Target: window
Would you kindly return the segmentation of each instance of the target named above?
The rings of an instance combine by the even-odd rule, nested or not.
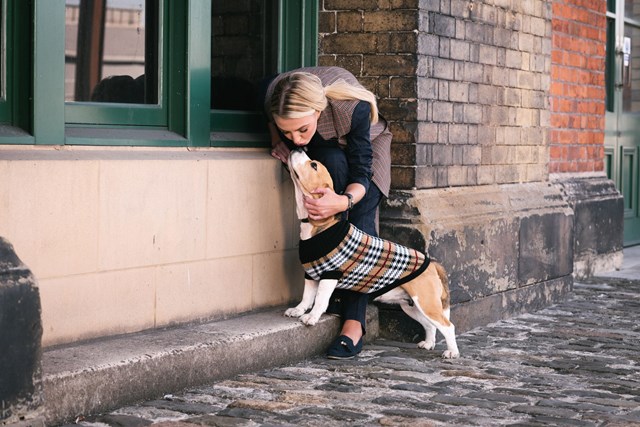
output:
[[[211,26],[212,41],[211,52],[211,132],[212,145],[257,146],[268,145],[260,96],[261,80],[276,73],[298,67],[314,65],[316,60],[317,40],[317,21],[318,5],[317,0],[303,2],[290,0],[251,0],[243,2],[213,2]]]
[[[165,27],[166,1],[158,0],[66,0],[65,13],[65,95],[67,123],[85,124],[145,125],[167,126],[166,100],[161,97],[166,90],[166,80],[162,79],[161,67],[166,51],[159,29]]]
[[[24,0],[0,0],[0,144],[183,146],[259,146],[268,144],[261,109],[256,99],[259,80],[276,72],[314,64],[316,59],[318,0],[245,0],[233,2],[202,0],[68,0],[63,2]]]

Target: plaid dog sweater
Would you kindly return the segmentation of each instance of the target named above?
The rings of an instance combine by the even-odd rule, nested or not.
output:
[[[426,255],[416,250],[369,235],[346,221],[342,221],[309,239],[300,241],[299,250],[300,260],[306,273],[304,277],[316,280],[327,279],[338,279],[337,288],[370,294],[375,297],[387,292],[394,288],[415,278],[428,267],[430,260]]]

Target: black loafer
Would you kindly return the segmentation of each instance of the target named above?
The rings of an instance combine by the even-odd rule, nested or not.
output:
[[[354,345],[352,339],[344,335],[340,335],[329,348],[327,352],[327,358],[332,359],[352,359],[362,351],[363,339],[361,338],[358,343]]]

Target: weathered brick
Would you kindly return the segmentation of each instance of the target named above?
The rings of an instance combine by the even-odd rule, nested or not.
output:
[[[517,107],[522,104],[521,95],[522,97],[522,90],[517,88],[504,88],[504,96],[501,103],[504,105]]]
[[[404,122],[393,121],[389,123],[390,130],[393,136],[393,145],[398,144],[412,144],[417,142],[416,138],[417,134],[416,127],[417,129],[417,123],[413,122],[408,123]],[[387,118],[386,114],[384,118]]]
[[[505,58],[505,63],[506,67],[511,68],[520,69],[522,66],[522,52],[515,50],[507,49],[505,53],[506,53]]]
[[[416,78],[412,77],[391,77],[390,82],[390,88],[389,93],[390,97],[397,98],[413,98],[417,97],[416,88]]]
[[[332,33],[336,32],[336,12],[320,12],[318,16],[318,29],[319,33]]]
[[[416,112],[417,102],[414,100],[387,100],[383,99],[379,101],[380,109],[386,119],[391,120],[414,121],[416,117]]]
[[[434,123],[427,121],[422,121],[418,123],[417,142],[422,143],[434,143],[438,142],[438,125]]]
[[[455,30],[456,22],[455,18],[448,16],[442,15],[438,15],[434,14],[432,18],[431,24],[431,28],[433,33],[440,36],[451,37],[455,37]]]
[[[435,122],[448,122],[446,123],[452,122],[453,118],[453,104],[448,102],[434,102],[432,105],[432,120]]]
[[[441,101],[448,101],[450,100],[449,91],[449,81],[448,81],[441,80],[437,81],[437,88],[438,94],[437,99]]]
[[[454,123],[449,126],[449,142],[455,144],[464,144],[468,143],[468,126],[464,124],[458,124]]]
[[[463,157],[462,164],[467,165],[480,165],[482,162],[482,149],[480,146],[472,145],[467,145],[463,147]]]
[[[518,33],[508,29],[502,28],[494,28],[493,31],[494,32],[493,37],[495,46],[502,47],[510,49],[516,49],[518,45]]]
[[[493,27],[488,25],[479,23],[471,22],[467,22],[466,27],[465,38],[467,40],[483,44],[492,44],[493,34]]]
[[[367,10],[372,10],[378,8],[377,0],[323,0],[324,10],[356,10],[360,9]]]
[[[417,93],[418,97],[425,99],[436,99],[438,96],[438,81],[434,79],[424,78],[418,78]]]
[[[450,58],[451,56],[451,39],[442,37],[439,40],[439,57],[444,58]]]
[[[364,58],[363,73],[366,75],[390,76],[397,75],[413,75],[416,70],[416,59],[415,55],[365,55]]]
[[[468,61],[470,57],[470,45],[468,42],[456,40],[450,40],[450,52],[449,56],[451,59],[458,60]]]
[[[465,123],[464,116],[464,106],[465,104],[454,103],[453,110],[454,111],[453,118],[453,122],[456,123]]]
[[[402,32],[398,33],[392,33],[388,35],[389,40],[388,49],[386,52],[403,53],[410,53],[415,54],[418,49],[418,34],[414,32]],[[377,51],[384,52],[383,48],[379,46]]]
[[[496,47],[492,46],[480,45],[479,48],[479,62],[483,64],[497,65],[497,51]]]
[[[484,82],[484,70],[482,64],[464,63],[463,66],[464,71],[463,76],[464,81],[480,83]]]
[[[438,166],[447,166],[453,164],[453,146],[449,145],[436,144],[432,146],[432,164]]]
[[[437,177],[438,169],[428,166],[420,166],[416,168],[415,183],[416,187],[425,189],[428,188],[433,188],[438,186],[438,175]]]
[[[449,96],[449,100],[455,102],[469,102],[469,84],[464,82],[449,82],[448,85]]]
[[[364,22],[363,17],[361,12],[339,12],[335,15],[337,24],[336,23],[337,32],[359,32],[363,30]]]
[[[469,104],[465,104],[463,108],[464,108],[464,123],[475,124],[483,123],[483,109],[481,105]]]
[[[390,11],[380,11],[366,12],[364,15],[364,30],[370,32],[399,31],[412,31],[418,29],[418,15],[417,11],[405,10],[394,10]]]
[[[399,189],[410,189],[415,187],[415,167],[398,166],[392,165],[391,170],[391,176],[394,188]]]
[[[466,19],[470,16],[470,11],[472,3],[466,0],[451,0],[450,5],[450,14],[455,17],[459,18]]]
[[[479,185],[486,185],[495,183],[495,166],[491,165],[487,166],[481,165],[483,166],[478,166],[477,171],[477,177]]]
[[[411,144],[393,144],[391,152],[391,158],[392,164],[397,165],[410,166],[416,164],[416,158],[415,145]]]
[[[439,56],[439,38],[432,34],[418,34],[418,53],[423,55]]]
[[[432,76],[435,78],[448,79],[454,79],[454,66],[455,62],[447,59],[435,58],[433,64],[433,72]]]
[[[323,38],[323,48],[328,51],[343,54],[357,54],[372,53],[376,52],[376,43],[377,39],[375,35],[371,34],[358,34],[352,33],[350,34],[335,34],[325,35]]]

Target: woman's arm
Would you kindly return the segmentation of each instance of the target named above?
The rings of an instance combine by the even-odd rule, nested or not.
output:
[[[370,138],[370,104],[362,100],[355,108],[352,118],[351,130],[346,137],[347,141],[346,152],[349,169],[348,177],[349,183],[344,192],[352,195],[354,205],[364,198],[370,184],[373,155]],[[323,196],[318,199],[309,199],[304,202],[311,219],[323,219],[347,210],[349,205],[348,196],[325,189],[319,189],[315,192]]]

